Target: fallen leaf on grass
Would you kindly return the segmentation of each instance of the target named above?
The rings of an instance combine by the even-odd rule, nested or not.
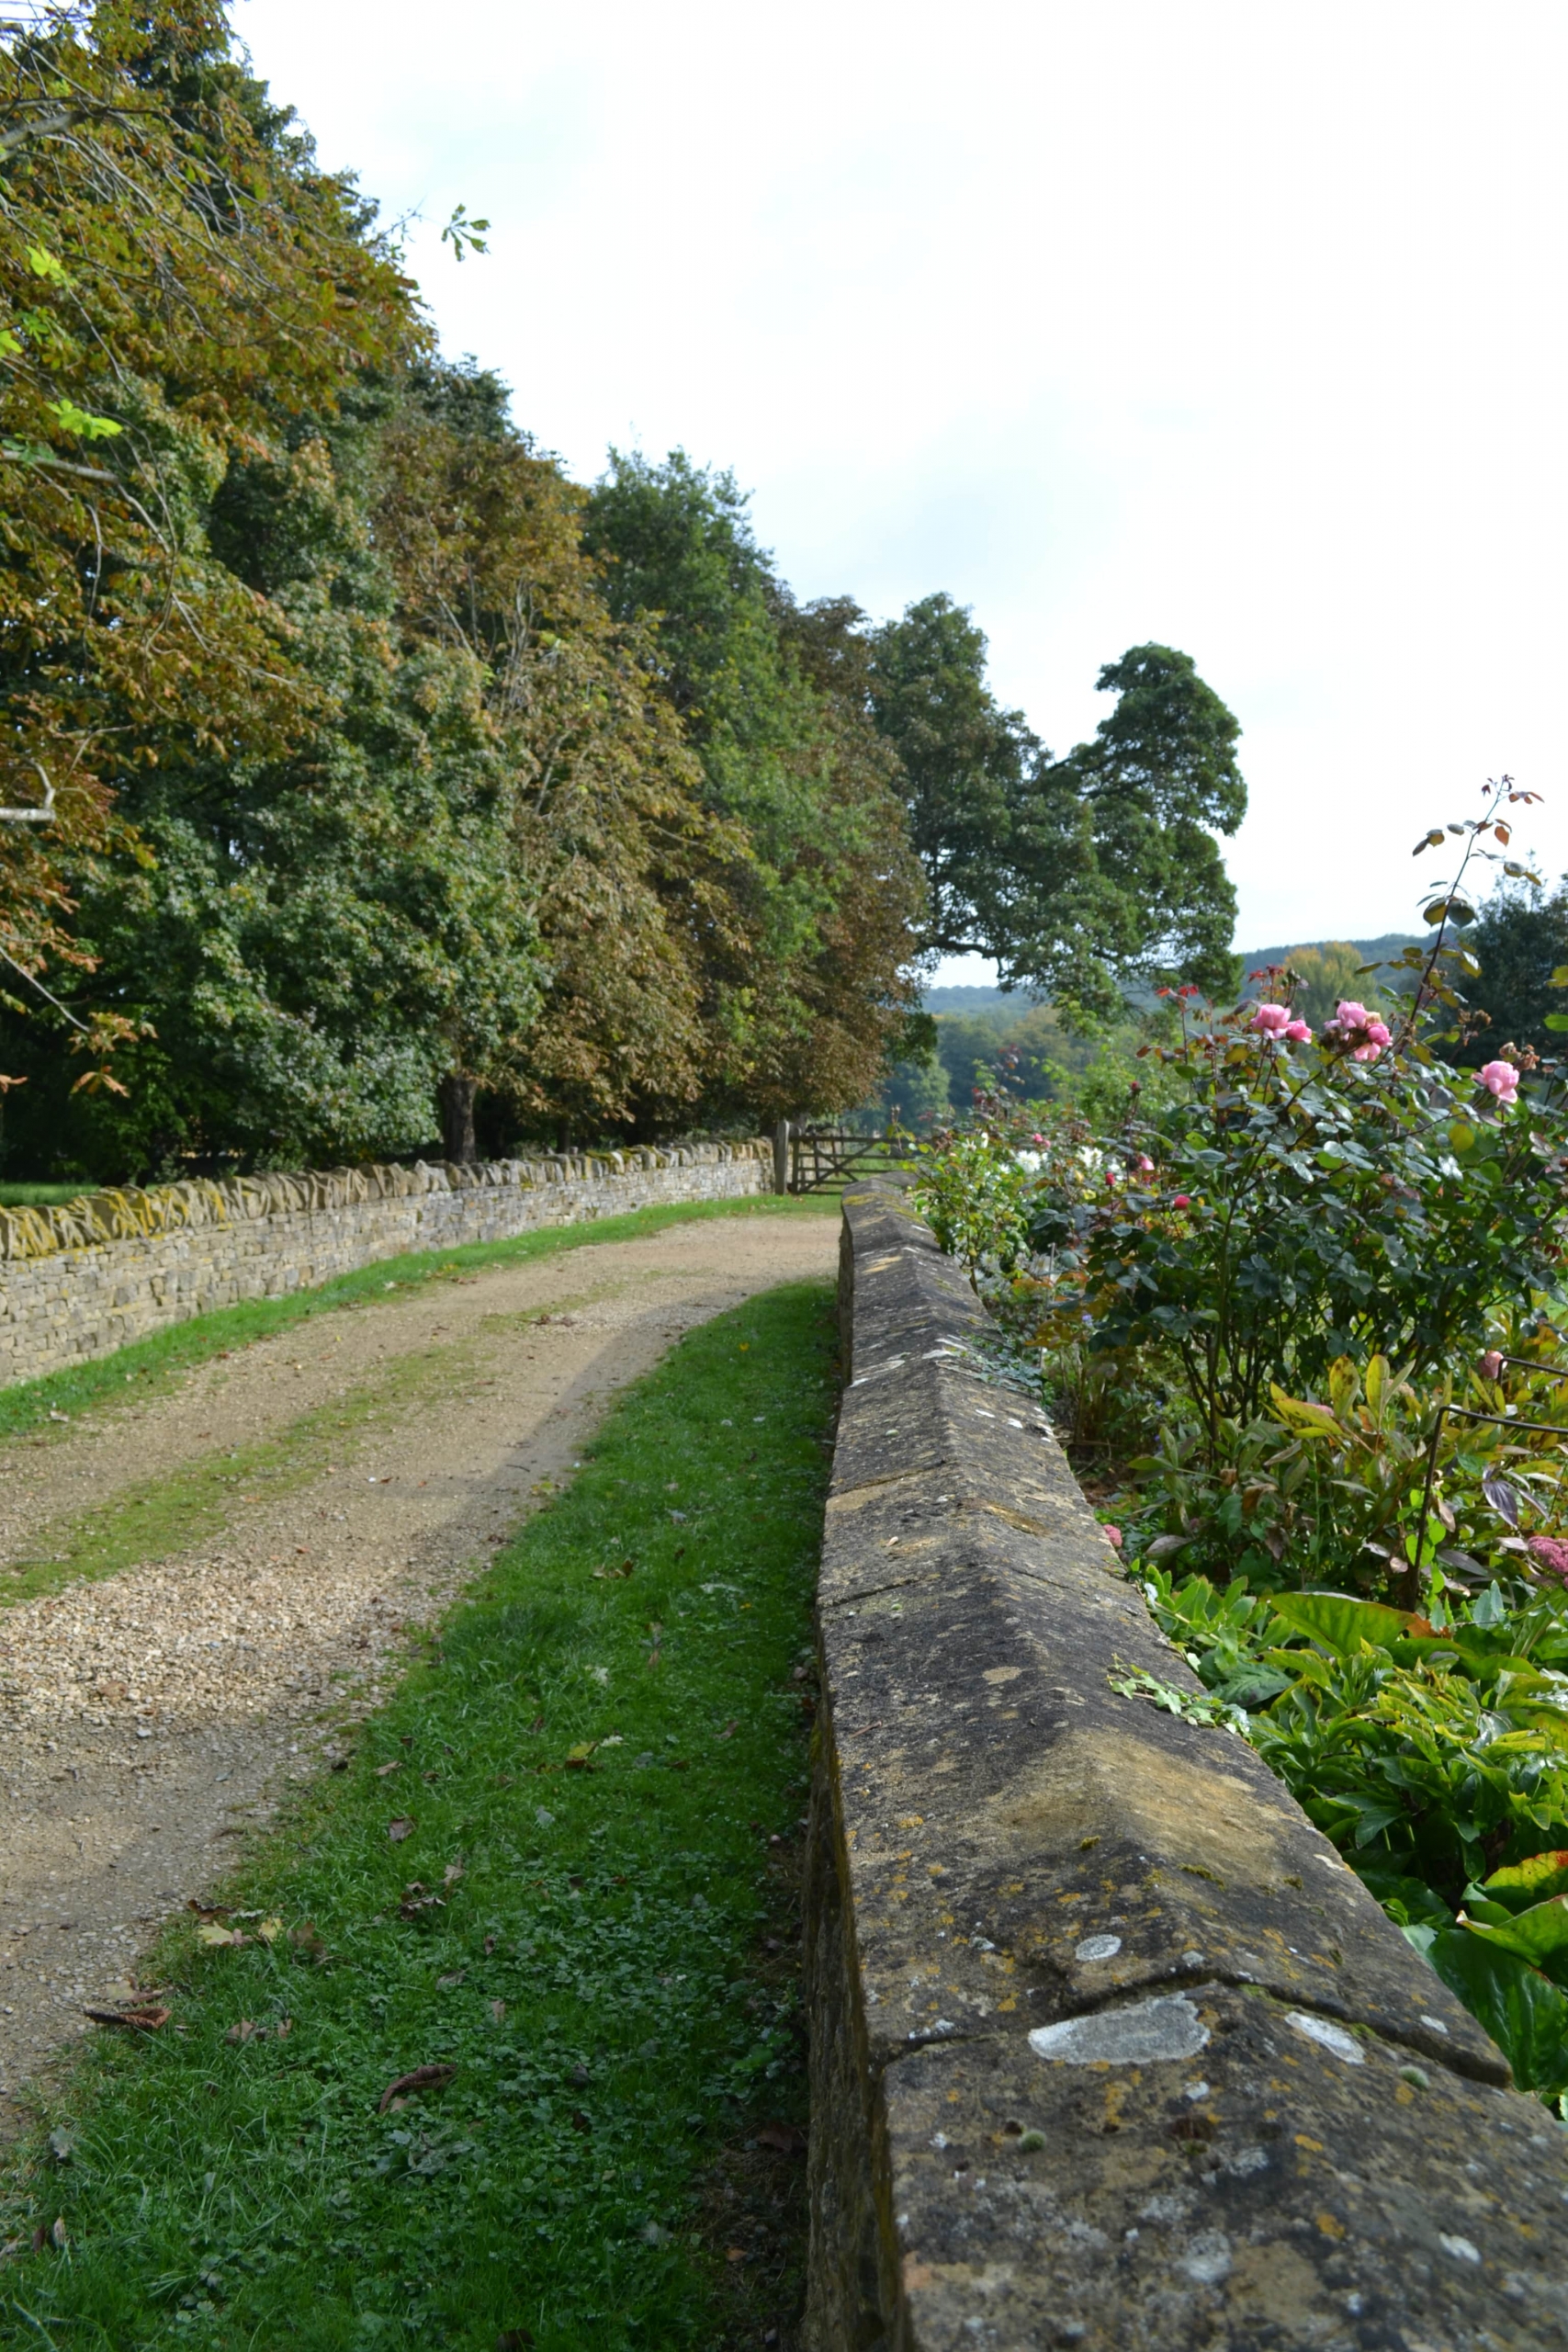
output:
[[[412,1882],[404,1890],[400,1905],[400,1913],[405,1919],[413,1920],[430,1907],[444,1907],[444,1898],[426,1887],[420,1882]]]
[[[628,1557],[617,1567],[607,1566],[595,1569],[592,1573],[594,1577],[602,1579],[616,1579],[629,1577],[634,1574],[634,1563]]]
[[[284,1921],[279,1917],[269,1917],[263,1920],[255,1931],[257,1939],[269,1945],[283,1932]]]
[[[797,2126],[786,2123],[770,2123],[760,2128],[756,2135],[759,2145],[786,2154],[801,2154],[807,2145],[806,2135]]]
[[[403,1768],[400,1760],[394,1760],[383,1764],[376,1768],[376,1777],[386,1777]]]
[[[503,2021],[506,2014],[506,2004],[503,1999],[496,1998],[490,2003],[491,2013],[494,2021],[499,2024]]]
[[[107,2010],[88,2007],[83,2013],[91,2020],[101,2024],[118,2026],[136,2030],[151,2031],[159,2030],[167,2023],[172,2014],[170,2008],[148,2007],[118,2010]]]
[[[423,2090],[444,2087],[455,2075],[457,2068],[449,2064],[428,2064],[418,2067],[396,2078],[388,2087],[379,2100],[378,2112],[386,2113],[395,2098]]]
[[[254,2037],[258,2030],[256,2021],[249,2018],[242,2018],[225,2031],[225,2041],[231,2044],[245,2044]]]
[[[291,2032],[293,2021],[291,2018],[287,2017],[280,2020],[276,2028],[276,2038],[281,2041],[288,2038]]]
[[[319,1962],[326,1957],[324,1942],[313,1920],[308,1920],[289,1931],[288,1941],[297,1950],[310,1954]]]
[[[417,1825],[413,1817],[400,1816],[391,1821],[388,1826],[387,1834],[389,1840],[395,1843],[403,1841],[414,1832]]]
[[[736,1719],[730,1719],[716,1736],[720,1739],[727,1739],[732,1736],[738,1728],[738,1724]]]
[[[464,1865],[460,1857],[446,1866],[444,1872],[444,1884],[448,1888],[464,1876]]]
[[[187,1903],[186,1908],[197,1916],[199,1922],[206,1924],[221,1920],[229,1916],[227,1906],[204,1905],[192,1897]]]
[[[437,1977],[436,1984],[438,1989],[449,1989],[461,1984],[466,1977],[467,1972],[466,1968],[462,1968]]]
[[[591,1770],[591,1761],[596,1743],[590,1741],[575,1744],[569,1751],[564,1760],[567,1770]]]
[[[731,2247],[727,2250],[726,2259],[732,2264],[744,2262],[747,2258],[747,2253],[745,2249],[739,2247]]]
[[[490,1956],[495,1949],[498,1939],[497,1935],[490,1934],[484,1939],[483,1951],[486,1957]]]

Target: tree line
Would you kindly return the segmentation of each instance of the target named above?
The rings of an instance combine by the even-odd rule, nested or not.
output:
[[[1227,983],[1233,902],[1218,844],[1245,811],[1235,719],[1183,653],[1150,643],[1100,673],[1112,707],[1091,741],[1057,759],[989,686],[984,633],[943,594],[876,624],[848,597],[799,602],[758,539],[734,480],[687,458],[613,452],[601,480],[583,487],[518,424],[493,373],[443,358],[393,233],[246,67],[213,0],[97,0],[0,39],[0,957],[6,1170],[110,1181],[198,1166],[280,1166],[396,1157],[435,1140],[455,1159],[529,1140],[635,1138],[845,1109],[922,1046],[919,976],[933,955],[976,947],[1070,1013],[1102,1011],[1140,974]]]

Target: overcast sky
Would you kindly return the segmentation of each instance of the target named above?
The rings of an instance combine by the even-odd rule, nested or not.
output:
[[[612,443],[728,466],[753,493],[757,529],[802,597],[846,590],[878,616],[939,587],[970,606],[989,636],[996,688],[1059,751],[1093,730],[1099,665],[1149,639],[1184,648],[1241,720],[1251,813],[1229,851],[1243,946],[1411,926],[1421,877],[1409,849],[1426,824],[1468,813],[1487,776],[1508,771],[1548,801],[1528,831],[1551,876],[1568,865],[1568,699],[1563,691],[1568,8],[1555,0],[968,0],[963,10],[921,0],[468,0],[446,13],[408,0],[233,0],[232,17],[261,74],[391,216],[418,209],[408,251],[448,354],[472,353],[513,384],[517,419],[588,480]],[[490,256],[456,265],[436,234],[456,203],[491,220]]]

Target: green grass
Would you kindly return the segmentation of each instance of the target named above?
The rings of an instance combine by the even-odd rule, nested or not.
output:
[[[84,1183],[30,1182],[0,1182],[0,1206],[11,1207],[27,1205],[39,1206],[63,1205],[96,1188]]]
[[[134,1384],[141,1396],[165,1389],[192,1367],[323,1314],[383,1299],[389,1292],[467,1275],[479,1268],[533,1261],[596,1243],[637,1239],[681,1224],[728,1216],[838,1215],[838,1203],[763,1194],[732,1201],[661,1205],[568,1227],[547,1228],[507,1240],[387,1258],[315,1288],[220,1309],[175,1325],[97,1360],[0,1390],[0,1441],[34,1430],[52,1431],[60,1421],[110,1401],[124,1401],[126,1387]]]
[[[0,2183],[0,2237],[21,2244],[0,2267],[0,2345],[126,2352],[172,2346],[340,2352],[397,2344],[491,2352],[501,2343],[551,2352],[708,2352],[793,2334],[802,2253],[800,2163],[755,2137],[804,2118],[793,1850],[807,1785],[806,1724],[795,1669],[807,1659],[833,1390],[829,1291],[791,1284],[699,1329],[614,1408],[573,1486],[534,1519],[470,1590],[391,1702],[365,1724],[346,1770],[311,1781],[243,1867],[230,1904],[285,1925],[271,1943],[208,1950],[188,1925],[171,1929],[156,1964],[174,2018],[158,2034],[98,2037]],[[417,2065],[455,2066],[451,2082],[378,2114],[387,2086]]]

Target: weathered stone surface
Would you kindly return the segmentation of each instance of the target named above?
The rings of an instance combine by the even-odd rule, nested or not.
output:
[[[1370,2032],[1323,2027],[1313,2013],[1204,1984],[1174,1998],[1096,2012],[1100,2053],[1085,2059],[1036,2053],[1026,2036],[923,2052],[886,2075],[886,2127],[904,2335],[888,2339],[936,2352],[976,2346],[1084,2346],[1086,2352],[1172,2352],[1173,2346],[1517,2347],[1568,2344],[1563,2136],[1538,2104],[1410,2059]]]
[[[817,2349],[974,2344],[1428,2346],[1568,2344],[1568,2163],[1544,2109],[1510,2092],[1502,2058],[1247,1745],[1113,1691],[1116,1669],[1137,1665],[1196,1687],[1127,1583],[1035,1406],[974,1377],[973,1357],[902,1343],[936,1327],[972,1339],[978,1313],[902,1204],[874,1193],[847,1199],[842,1292],[851,1372],[828,1511],[818,1616],[823,1696],[812,1817],[807,1936],[814,2071],[810,2334]],[[1472,2259],[1440,2248],[1474,2179],[1502,2183],[1526,2146],[1540,2182]],[[1297,2194],[1314,2142],[1351,2184],[1365,2165],[1382,2200],[1304,2208]],[[1197,2054],[1150,2055],[1173,2021],[1190,2038],[1224,2111],[1160,2084]],[[1564,2284],[1562,2301],[1501,2283],[1531,2246]],[[1138,2218],[1172,2167],[1199,2200],[1167,2224]],[[1280,2145],[1277,2079],[1308,2103]],[[975,2139],[971,2153],[936,2162],[956,2136],[941,2106]],[[1203,2150],[1272,2150],[1231,2170]],[[1246,2056],[1218,2082],[1209,2043]],[[1047,2135],[1043,2149],[1020,2150],[1008,2121]],[[1107,2122],[1103,2075],[1126,2111]],[[1501,2294],[1489,2338],[1478,2314]]]

